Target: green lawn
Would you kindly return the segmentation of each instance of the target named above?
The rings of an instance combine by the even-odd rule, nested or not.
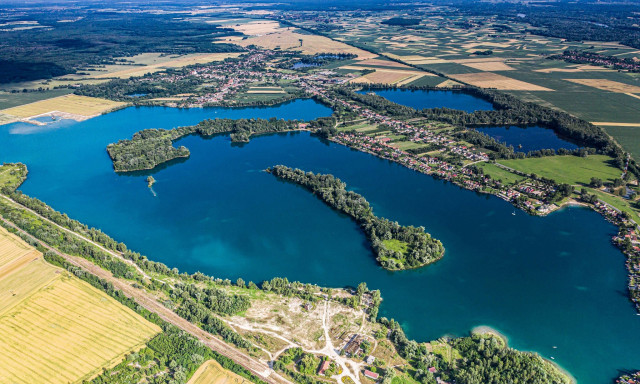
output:
[[[529,174],[533,173],[540,176],[554,180],[559,183],[576,184],[588,185],[592,177],[600,178],[601,180],[610,182],[621,176],[621,170],[612,165],[613,159],[607,156],[601,155],[592,155],[585,158],[570,155],[568,156],[553,156],[537,158],[531,158],[512,160],[500,160],[499,163],[519,171]]]
[[[383,244],[387,249],[405,254],[407,252],[408,248],[408,244],[405,242],[399,240],[393,239],[389,240],[383,240]]]
[[[483,169],[485,174],[491,176],[492,179],[501,181],[504,184],[514,184],[526,179],[522,176],[520,176],[503,169],[495,165],[495,164],[483,162],[484,163],[478,163],[475,165]]]

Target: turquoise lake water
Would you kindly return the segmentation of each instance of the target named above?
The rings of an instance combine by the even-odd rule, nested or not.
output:
[[[418,109],[438,108],[443,107],[471,112],[478,110],[493,110],[494,108],[490,102],[461,91],[416,90],[400,89],[380,89],[378,90],[369,90],[359,91],[359,93],[365,93],[372,92],[389,100],[396,103]]]
[[[504,126],[502,127],[488,127],[474,128],[478,131],[488,135],[500,142],[505,143],[509,146],[513,146],[516,152],[526,152],[544,149],[558,149],[562,148],[570,150],[578,148],[579,146],[571,142],[561,138],[551,129],[538,126],[525,127],[513,126]]]
[[[361,152],[315,138],[306,133],[264,135],[245,145],[232,145],[227,135],[204,139],[192,135],[178,142],[191,150],[191,158],[152,172],[157,182],[150,191],[143,175],[115,175],[105,146],[145,128],[170,128],[216,117],[272,117],[307,119],[329,115],[331,111],[309,99],[268,108],[222,109],[129,108],[80,123],[62,121],[46,127],[18,124],[0,126],[0,161],[27,163],[31,174],[21,190],[87,224],[99,228],[131,248],[167,265],[191,272],[199,271],[223,278],[259,281],[276,276],[337,287],[367,282],[372,289],[381,289],[384,300],[380,314],[400,321],[410,337],[424,342],[446,334],[465,335],[475,326],[488,325],[507,335],[513,348],[536,351],[554,359],[584,384],[609,383],[619,370],[640,369],[640,318],[626,297],[626,274],[623,255],[609,242],[616,228],[588,209],[568,208],[544,218],[526,215],[498,198],[477,194]],[[422,225],[446,246],[445,258],[437,263],[415,271],[389,272],[378,267],[361,231],[348,217],[338,214],[300,187],[279,181],[262,170],[277,163],[318,172],[333,173],[370,201],[376,214],[405,224]]]

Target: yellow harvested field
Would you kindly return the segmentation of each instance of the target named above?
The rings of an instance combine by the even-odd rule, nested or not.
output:
[[[640,87],[605,79],[564,79],[564,80],[572,82],[579,84],[588,86],[607,91],[618,93],[640,93]]]
[[[42,258],[42,254],[2,228],[0,228],[0,336],[0,351],[0,383],[66,383],[87,380],[97,375],[105,368],[119,363],[126,353],[141,347],[152,337],[161,331],[159,327],[147,321],[103,292],[84,282],[62,269],[50,265]]]
[[[250,87],[248,91],[246,92],[249,94],[281,94],[286,93],[282,88],[278,87]]]
[[[492,61],[490,62],[477,62],[463,63],[463,65],[476,69],[483,71],[507,71],[514,70],[514,68],[508,65],[501,61]]]
[[[251,384],[250,381],[230,371],[225,369],[215,360],[210,360],[203,363],[196,371],[187,384]]]
[[[606,122],[591,122],[591,124],[601,126],[621,127],[640,127],[640,123],[626,123]]]
[[[410,69],[412,68],[408,66],[398,62],[376,59],[366,59],[368,60],[363,60],[356,63],[354,63],[358,65],[373,66],[382,66],[386,67],[403,68]]]
[[[436,86],[438,88],[444,88],[451,87],[459,86],[463,85],[453,80],[448,79],[444,81]]]
[[[8,115],[1,113],[0,114],[0,125],[7,124],[14,122],[18,120],[15,116]]]
[[[401,74],[408,75],[416,75],[433,76],[437,76],[432,73],[418,70],[410,69],[407,70],[403,69],[397,69],[381,68],[362,66],[347,65],[340,67],[341,69],[354,70],[360,70],[360,71],[369,69],[370,70],[374,70],[378,72],[384,72]]]
[[[299,51],[305,54],[330,53],[352,53],[363,59],[375,58],[377,55],[331,39],[322,36],[303,34],[290,30],[283,31],[259,36],[251,37],[247,39],[234,41],[234,43],[245,47],[251,45],[255,45],[269,49],[274,49],[278,48],[282,50]],[[224,42],[226,38],[217,41]]]
[[[111,101],[109,100],[75,95],[71,94],[28,104],[3,110],[0,113],[25,119],[51,113],[63,115],[66,114],[74,116],[64,116],[71,118],[77,117],[77,121],[83,118],[90,118],[119,107],[125,105],[125,103]]]
[[[96,79],[109,78],[127,78],[131,77],[142,76],[147,73],[152,73],[159,72],[168,68],[178,68],[196,64],[203,64],[211,62],[223,61],[224,59],[232,57],[237,57],[242,53],[236,52],[227,52],[223,53],[214,53],[190,54],[166,61],[163,61],[142,66],[118,66],[125,68],[112,72],[102,73],[91,77]]]
[[[507,77],[502,75],[489,72],[481,72],[479,73],[459,74],[451,75],[452,78],[459,81],[483,88],[493,88],[501,90],[513,90],[536,91],[552,91],[551,89]]]
[[[462,45],[462,48],[467,49],[469,49],[479,47],[490,47],[505,48],[509,48],[512,44],[504,43],[487,42],[489,41],[485,42],[470,43]]]
[[[352,83],[364,83],[371,84],[369,83],[392,84],[402,85],[416,80],[428,74],[426,72],[393,70],[376,69],[376,71],[351,80]]]
[[[546,68],[534,70],[534,72],[547,73],[559,72],[572,73],[580,72],[599,71],[607,71],[611,70],[607,68],[587,65],[579,65],[565,68]]]
[[[246,35],[255,36],[271,33],[278,32],[286,28],[281,27],[279,22],[275,21],[255,21],[247,23],[236,25],[231,25],[227,26],[238,32],[240,32]]]
[[[411,75],[411,76],[405,79],[401,80],[396,83],[396,85],[400,86],[408,84],[421,78],[426,75],[422,74],[414,74],[416,75]]]

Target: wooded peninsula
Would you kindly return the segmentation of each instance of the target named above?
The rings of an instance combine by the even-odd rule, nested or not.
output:
[[[402,226],[385,218],[375,216],[367,200],[359,194],[346,190],[346,184],[339,179],[329,174],[316,174],[279,165],[266,170],[271,174],[282,180],[288,181],[301,186],[310,191],[328,205],[337,210],[348,215],[356,221],[365,233],[371,244],[377,260],[386,270],[401,270],[418,268],[443,258],[444,250],[442,243],[425,232],[424,227]]]
[[[180,127],[168,130],[164,129],[145,129],[134,134],[131,140],[122,140],[107,146],[107,151],[113,162],[114,170],[118,172],[128,172],[153,169],[160,164],[178,158],[185,158],[191,156],[189,151],[184,145],[177,148],[172,145],[174,141],[192,134],[197,134],[203,136],[212,136],[218,134],[229,133],[231,138],[232,142],[248,142],[253,134],[284,132],[298,129],[300,123],[296,120],[287,120],[271,118],[267,120],[263,119],[210,119],[202,121],[196,125]]]

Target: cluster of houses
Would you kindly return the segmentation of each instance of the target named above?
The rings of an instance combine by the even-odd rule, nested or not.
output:
[[[637,226],[622,227],[617,235],[613,237],[613,242],[624,252],[627,257],[626,265],[629,274],[628,287],[631,300],[635,303],[637,310],[640,311],[640,234]]]
[[[625,375],[616,380],[616,384],[640,384],[640,372],[636,372],[636,373],[629,375]]]

